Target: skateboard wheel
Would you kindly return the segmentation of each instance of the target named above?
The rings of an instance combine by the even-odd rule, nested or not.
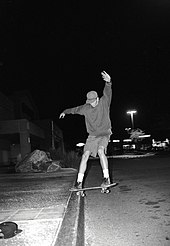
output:
[[[81,196],[84,197],[87,195],[83,192],[82,194],[81,192]]]
[[[83,197],[87,196],[86,195],[83,191],[80,191],[76,192],[77,197],[78,196],[81,195]]]
[[[107,189],[105,193],[108,193],[106,194],[110,193],[110,190]]]
[[[106,194],[110,193],[110,190],[106,188],[105,188],[101,190],[101,193],[106,193]]]

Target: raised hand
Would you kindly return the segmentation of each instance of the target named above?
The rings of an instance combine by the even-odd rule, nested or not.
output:
[[[105,81],[110,83],[111,82],[111,78],[109,74],[108,74],[104,71],[102,72],[101,73],[103,80],[105,80]]]
[[[65,117],[65,113],[61,113],[59,117],[59,119],[60,119]]]

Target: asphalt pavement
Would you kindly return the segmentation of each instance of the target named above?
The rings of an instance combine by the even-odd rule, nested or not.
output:
[[[111,188],[111,193],[107,194],[101,194],[101,192],[97,190],[93,191],[88,191],[85,200],[85,245],[88,246],[170,246],[170,156],[169,156],[163,154],[144,158],[126,158],[122,159],[118,158],[112,159],[114,158],[109,159],[109,166],[111,170],[112,178],[119,183],[115,188]],[[101,183],[102,173],[101,168],[98,161],[92,161],[90,164],[89,172],[84,186],[93,186]]]
[[[24,174],[14,173],[10,173],[0,172],[0,223],[7,221],[17,222],[20,233],[9,239],[0,239],[0,246],[39,246],[41,243],[41,246],[83,246],[85,241],[84,234],[84,201],[86,201],[90,198],[89,194],[91,194],[93,203],[95,201],[94,212],[91,216],[92,219],[97,211],[96,202],[94,198],[95,191],[89,193],[87,198],[83,198],[69,191],[75,181],[77,173],[77,170],[68,168],[62,168],[54,173],[28,173]],[[123,184],[119,175],[121,185],[119,188],[115,188],[116,190],[120,189],[121,192],[128,192],[127,184]],[[135,158],[135,155],[123,156],[109,157],[109,161],[113,158],[119,159],[123,158],[128,159]],[[94,171],[95,178],[88,175],[89,185],[92,184],[99,175]],[[88,245],[95,245],[95,240]],[[136,156],[137,160],[141,159],[140,156]],[[98,193],[100,199],[104,197]],[[105,199],[105,206],[108,206],[109,200],[107,204]],[[123,169],[123,173],[125,170],[129,173],[128,169]],[[136,188],[136,195],[138,195],[138,191]],[[118,169],[121,168],[121,164]],[[93,227],[94,230],[96,224]],[[108,230],[108,225],[106,227]]]

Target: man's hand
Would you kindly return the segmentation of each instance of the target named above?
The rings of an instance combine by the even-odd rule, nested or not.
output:
[[[103,80],[104,80],[109,83],[111,82],[111,77],[104,71],[102,72],[101,73]]]
[[[65,113],[61,113],[59,117],[59,119],[60,119],[65,117]]]

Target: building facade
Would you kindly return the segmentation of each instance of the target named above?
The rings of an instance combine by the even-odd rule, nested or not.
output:
[[[10,98],[0,92],[0,165],[8,165],[12,162],[18,161],[22,159],[31,152],[36,149],[47,151],[58,148],[61,149],[61,152],[64,151],[64,147],[62,131],[57,127],[51,119],[39,120],[38,111],[33,101],[31,96],[28,91],[21,91],[13,94]]]

